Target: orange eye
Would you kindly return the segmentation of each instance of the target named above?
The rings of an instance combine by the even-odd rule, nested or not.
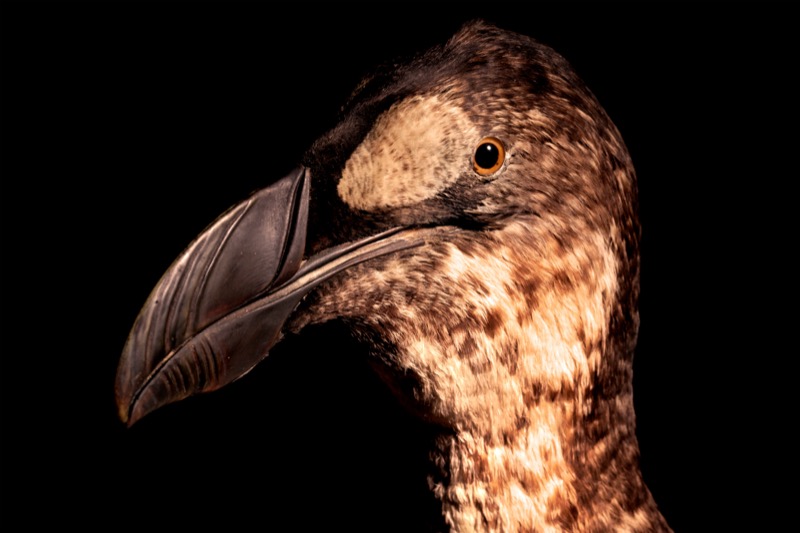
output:
[[[473,167],[478,174],[485,176],[493,174],[499,170],[503,164],[505,159],[505,150],[501,141],[493,137],[486,137],[479,142],[473,157]]]

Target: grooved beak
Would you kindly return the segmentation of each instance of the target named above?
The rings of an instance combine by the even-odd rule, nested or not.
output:
[[[310,174],[302,167],[232,208],[209,227],[179,256],[158,283],[141,310],[127,339],[117,371],[116,398],[120,418],[130,426],[151,411],[194,394],[218,389],[244,375],[265,357],[280,337],[282,327],[302,298],[318,284],[350,266],[380,255],[418,245],[418,240],[405,238],[402,231],[395,230],[331,248],[304,261],[310,190]]]

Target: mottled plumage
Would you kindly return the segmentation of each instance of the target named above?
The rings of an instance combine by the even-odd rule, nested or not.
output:
[[[312,146],[303,160],[308,207],[308,223],[302,260],[279,259],[277,272],[240,301],[242,312],[203,310],[206,287],[194,288],[197,320],[161,319],[155,311],[143,311],[121,362],[120,382],[129,380],[131,361],[147,351],[146,378],[118,388],[122,417],[135,419],[163,403],[226,384],[224,354],[234,352],[229,340],[217,341],[214,327],[230,332],[225,320],[243,321],[264,307],[271,313],[281,294],[298,294],[274,320],[266,341],[247,345],[262,356],[286,332],[300,333],[307,325],[339,320],[370,347],[376,369],[408,407],[440,429],[431,457],[436,470],[429,482],[453,531],[640,531],[669,530],[640,475],[632,396],[632,359],[638,327],[639,247],[635,170],[619,133],[589,90],[560,56],[533,39],[474,22],[442,45],[405,64],[381,70],[361,84],[345,106],[341,122]],[[162,288],[181,283],[197,253],[190,249],[150,299],[149,308],[161,301],[187,301],[183,289]],[[496,171],[482,175],[472,157],[486,138],[497,139],[506,151]],[[179,378],[158,386],[153,403],[138,414],[134,407],[171,364]],[[345,266],[313,266],[338,246],[348,246]],[[154,326],[174,336],[176,321],[183,329],[165,347],[151,348]],[[212,280],[225,244],[203,258],[204,276]],[[205,337],[183,362],[181,349]],[[226,221],[223,225],[225,237],[239,228]],[[187,371],[191,363],[206,369]]]

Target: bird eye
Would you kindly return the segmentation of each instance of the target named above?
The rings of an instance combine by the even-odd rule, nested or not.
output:
[[[490,175],[498,171],[502,165],[505,159],[505,150],[501,141],[493,137],[486,137],[480,141],[473,156],[473,165],[476,172],[481,175],[485,176]]]

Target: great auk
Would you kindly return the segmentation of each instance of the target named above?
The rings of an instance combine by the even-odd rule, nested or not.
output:
[[[121,419],[130,425],[159,407],[197,393],[218,389],[247,373],[287,334],[299,334],[306,326],[338,320],[368,347],[376,371],[411,411],[439,429],[431,457],[436,473],[428,481],[451,531],[669,531],[641,475],[632,396],[632,359],[638,331],[639,251],[636,174],[621,135],[594,96],[560,55],[533,39],[479,21],[465,25],[450,40],[402,64],[387,64],[361,82],[345,105],[340,122],[311,146],[297,169],[228,210],[190,244],[159,281],[135,321],[119,364],[115,393]]]

